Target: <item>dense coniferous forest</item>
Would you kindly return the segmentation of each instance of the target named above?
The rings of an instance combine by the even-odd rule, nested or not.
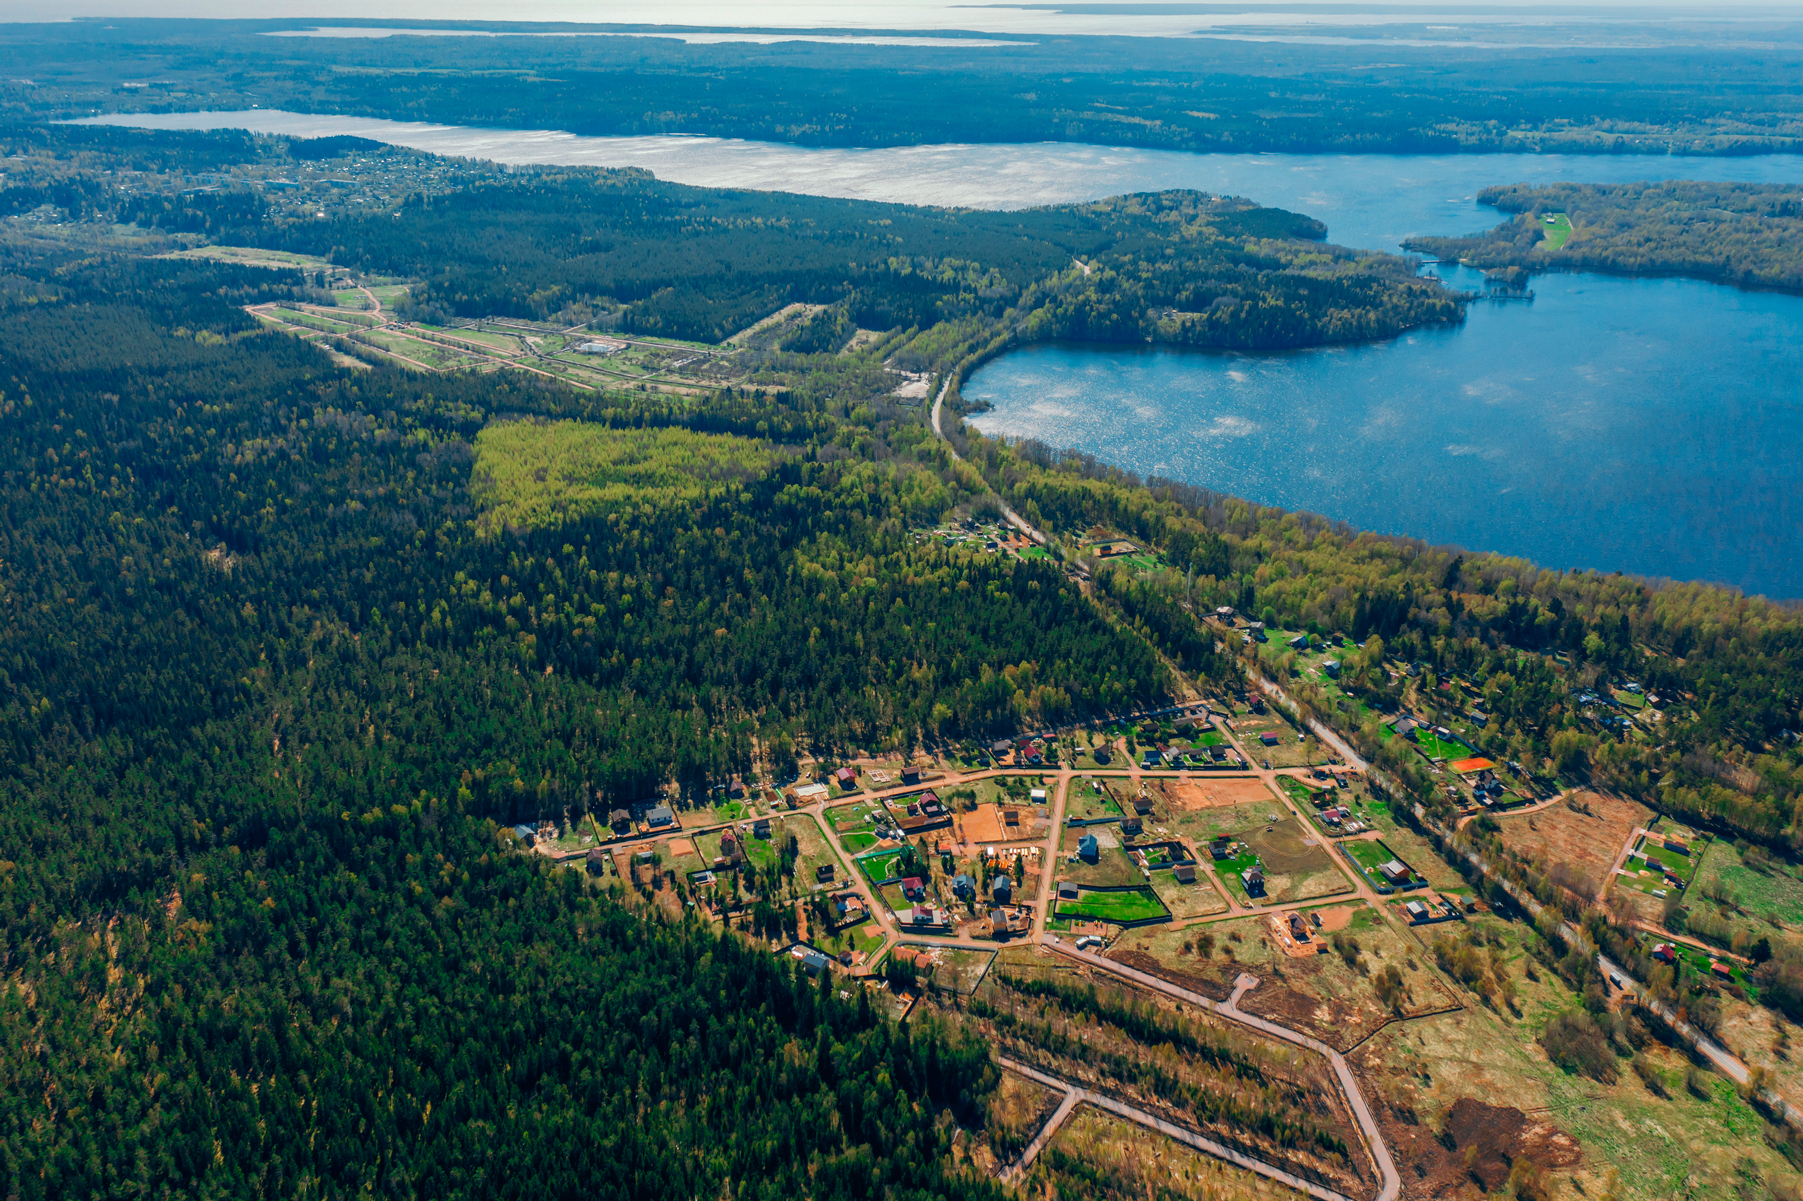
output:
[[[1623,274],[1678,275],[1743,286],[1803,290],[1803,188],[1787,185],[1758,185],[1673,181],[1619,185],[1520,185],[1486,188],[1477,195],[1480,202],[1519,216],[1487,233],[1463,238],[1411,238],[1409,249],[1467,262],[1479,268],[1522,268],[1532,271],[1598,271]],[[1556,249],[1545,245],[1546,219],[1564,213],[1571,223],[1570,237]]]
[[[822,198],[702,189],[658,182],[642,171],[552,173],[518,178],[407,206],[399,215],[268,227],[253,218],[214,226],[219,239],[333,257],[362,269],[420,278],[409,309],[423,314],[549,316],[572,305],[620,309],[616,328],[715,343],[790,302],[847,303],[853,324],[881,329],[1012,313],[1030,334],[1102,341],[1146,339],[1240,348],[1298,346],[1387,336],[1414,325],[1462,319],[1461,299],[1432,281],[1417,280],[1403,258],[1321,245],[1326,228],[1307,217],[1198,193],[1173,192],[1017,212],[950,211]]]
[[[964,1173],[956,1140],[982,1123],[997,1079],[986,1048],[925,1020],[900,1026],[707,923],[648,918],[598,880],[521,853],[504,827],[667,796],[685,805],[730,776],[1067,725],[1169,701],[1186,683],[1235,686],[1240,669],[1199,615],[1217,604],[1355,638],[1344,681],[1354,696],[1393,698],[1386,660],[1482,677],[1495,716],[1483,750],[1572,771],[1776,849],[1803,847],[1803,772],[1793,734],[1803,687],[1803,624],[1792,611],[1722,589],[1571,572],[1367,533],[1162,480],[1141,481],[1077,454],[929,430],[920,411],[833,393],[865,366],[835,350],[866,313],[908,313],[881,345],[940,380],[1012,338],[1128,335],[1242,307],[1226,279],[1253,276],[1260,300],[1274,338],[1363,337],[1331,308],[1446,305],[1397,265],[1325,250],[1307,219],[1186,193],[1015,214],[968,214],[671,188],[634,173],[552,173],[420,200],[383,219],[290,223],[246,193],[170,198],[133,232],[98,220],[91,245],[32,239],[10,224],[0,294],[0,778],[0,1185],[22,1199],[104,1195],[983,1197],[994,1186]],[[349,366],[250,317],[244,305],[314,294],[303,272],[118,251],[161,217],[202,212],[235,238],[421,276],[414,305],[525,311],[549,288],[628,325],[656,318],[710,338],[809,289],[830,303],[769,352],[790,383],[687,392],[577,391],[547,377]],[[1140,572],[976,553],[925,535],[948,515],[992,510],[999,495],[1056,540],[1100,525],[1148,544],[1161,566]],[[1579,719],[1567,682],[1630,673],[1678,699],[1657,742],[1610,735]],[[268,148],[220,138],[124,140],[135,161],[194,171]],[[1430,806],[1437,790],[1424,770],[1291,680]],[[729,246],[751,283],[709,290],[705,257]],[[96,134],[59,178],[103,180]]]
[[[271,37],[318,25],[299,21],[112,21],[0,26],[0,43],[31,88],[11,85],[3,99],[13,110],[61,117],[122,108],[174,111],[260,107],[519,129],[560,129],[588,135],[700,134],[821,146],[885,146],[951,142],[1081,142],[1191,151],[1400,153],[1523,152],[1748,154],[1792,151],[1803,136],[1803,112],[1791,87],[1800,67],[1796,50],[1782,45],[1762,54],[1739,53],[1744,31],[1730,27],[1725,47],[1670,46],[1671,31],[1649,22],[1619,46],[1596,45],[1597,26],[1546,27],[1549,41],[1571,35],[1581,48],[1410,45],[1424,30],[1364,45],[1315,45],[1181,38],[1009,35],[1002,45],[874,46],[794,42],[767,46],[687,44],[674,38],[544,37],[545,32],[645,32],[644,27],[502,22],[401,22],[400,28],[451,27],[530,36],[333,38]],[[331,25],[397,24],[349,19]]]

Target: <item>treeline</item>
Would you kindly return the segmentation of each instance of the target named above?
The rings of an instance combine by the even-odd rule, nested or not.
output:
[[[1485,188],[1477,195],[1480,202],[1519,216],[1487,233],[1463,238],[1413,238],[1406,248],[1490,269],[1516,267],[1540,271],[1590,271],[1642,275],[1677,275],[1742,286],[1803,290],[1803,186],[1669,181],[1615,185],[1550,184]],[[1549,251],[1544,244],[1546,216],[1567,213],[1573,232],[1561,248]]]
[[[605,311],[604,326],[715,343],[791,302],[838,304],[839,310],[799,329],[786,350],[835,350],[854,328],[927,327],[971,318],[1014,325],[1014,337],[1118,341],[1156,340],[1237,348],[1296,346],[1388,336],[1416,324],[1461,320],[1463,300],[1434,281],[1416,279],[1403,259],[1322,246],[1318,221],[1193,192],[1170,192],[1017,212],[961,211],[665,184],[640,171],[543,172],[408,204],[400,214],[272,227],[251,216],[241,229],[213,221],[213,237],[320,255],[363,270],[420,278],[409,303],[422,313],[546,317],[574,306]]]
[[[577,874],[555,875],[495,839],[496,822],[558,820],[644,796],[676,775],[694,790],[788,747],[910,742],[926,731],[983,732],[1162,696],[1165,672],[1145,643],[1113,629],[1051,568],[924,550],[904,535],[912,512],[939,516],[969,482],[938,451],[891,428],[831,418],[744,473],[701,471],[724,492],[635,490],[553,525],[484,532],[471,436],[492,415],[586,411],[615,427],[698,417],[665,401],[572,395],[519,380],[340,371],[299,341],[260,331],[238,304],[303,286],[298,275],[184,260],[67,263],[0,323],[0,839],[0,947],[8,979],[0,995],[0,1184],[23,1199],[113,1193],[510,1195],[526,1185],[550,1195],[971,1196],[990,1188],[954,1170],[945,1118],[978,1124],[993,1077],[984,1049],[926,1029],[905,1033],[728,938],[631,919]],[[720,396],[725,424],[777,411],[773,397]],[[690,459],[666,454],[660,472],[695,472]],[[614,458],[592,468],[641,483]]]
[[[1602,53],[1494,46],[1462,56],[1387,40],[1382,67],[1372,67],[1366,48],[1210,40],[1202,57],[1187,39],[1011,36],[1008,45],[958,45],[954,34],[929,47],[822,44],[690,45],[674,38],[544,37],[542,33],[593,31],[575,23],[480,22],[497,37],[325,39],[267,37],[300,24],[275,20],[221,23],[124,21],[72,29],[20,26],[6,34],[8,58],[38,87],[14,102],[82,114],[98,107],[265,107],[513,129],[557,129],[602,136],[684,133],[823,146],[862,147],[964,142],[1072,142],[1201,152],[1376,153],[1390,154],[1561,150],[1592,153],[1769,153],[1795,149],[1801,135],[1786,61],[1728,50],[1617,48]],[[151,81],[147,88],[120,90],[126,80]]]
[[[1772,844],[1803,848],[1803,716],[1803,619],[1792,609],[1711,585],[1650,582],[1613,573],[1543,570],[1520,558],[1463,552],[1406,538],[1371,534],[1311,514],[1281,511],[1164,479],[1143,480],[1077,452],[1056,452],[1042,444],[971,439],[966,444],[972,465],[1022,513],[1051,530],[1078,533],[1098,524],[1171,550],[1172,568],[1134,573],[1116,567],[1099,581],[1105,594],[1129,598],[1143,616],[1158,612],[1143,597],[1162,594],[1164,611],[1192,616],[1224,604],[1287,629],[1346,634],[1361,645],[1343,657],[1343,690],[1392,708],[1403,694],[1386,663],[1416,664],[1424,694],[1485,700],[1491,719],[1475,737],[1484,753],[1550,770],[1586,772],[1679,816]],[[1628,679],[1663,698],[1664,721],[1651,739],[1586,720],[1576,693]],[[1360,735],[1365,752],[1403,776],[1418,776],[1421,796],[1435,793],[1416,756],[1322,694],[1321,714]],[[1309,696],[1306,682],[1292,679],[1285,687]],[[1139,619],[1156,639],[1159,622]]]

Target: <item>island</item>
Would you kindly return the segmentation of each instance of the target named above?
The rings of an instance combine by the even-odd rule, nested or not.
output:
[[[1478,194],[1479,202],[1515,216],[1489,232],[1463,237],[1416,237],[1404,241],[1404,249],[1492,271],[1592,271],[1629,275],[1680,276],[1745,287],[1803,291],[1803,186],[1670,181],[1662,183],[1515,185],[1486,188]]]

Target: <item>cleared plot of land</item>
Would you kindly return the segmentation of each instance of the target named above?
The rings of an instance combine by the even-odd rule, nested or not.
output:
[[[992,1175],[1004,1164],[1017,1160],[1061,1102],[1064,1096],[1012,1072],[1002,1071],[997,1087],[989,1099],[984,1122],[984,1138],[976,1153],[976,1167]]]
[[[1107,953],[1109,958],[1155,975],[1213,999],[1226,1000],[1237,976],[1242,970],[1262,971],[1273,962],[1277,954],[1262,918],[1252,917],[1208,923],[1204,926],[1179,929],[1166,925],[1154,925],[1123,932]]]
[[[1402,861],[1439,893],[1450,895],[1470,895],[1470,885],[1439,855],[1423,837],[1404,827],[1392,826],[1384,832],[1383,840]]]
[[[1074,861],[1063,861],[1056,865],[1058,875],[1083,885],[1125,885],[1142,883],[1145,876],[1121,847],[1119,828],[1111,825],[1083,828],[1066,828],[1062,848],[1067,857],[1077,855],[1081,838],[1092,835],[1098,843],[1098,855],[1094,864],[1078,858]]]
[[[1313,1035],[1344,1052],[1397,1017],[1413,1017],[1456,1007],[1462,1002],[1437,973],[1415,942],[1394,930],[1369,908],[1361,905],[1349,914],[1335,914],[1337,930],[1317,929],[1307,922],[1309,955],[1284,961],[1281,978],[1265,979],[1240,1001],[1243,1009]],[[1393,967],[1402,982],[1393,1004],[1380,997],[1376,984],[1380,974]]]
[[[1634,828],[1646,825],[1652,811],[1634,802],[1585,790],[1570,797],[1566,803],[1532,813],[1500,819],[1501,836],[1506,846],[1530,858],[1538,858],[1584,877],[1593,896],[1605,884],[1612,866]]]
[[[1268,786],[1256,778],[1240,777],[1206,778],[1163,782],[1161,788],[1175,808],[1195,810],[1233,806],[1258,802],[1276,803]]]
[[[1181,920],[1226,912],[1229,906],[1226,900],[1210,882],[1207,871],[1198,871],[1196,882],[1188,884],[1179,883],[1170,870],[1157,870],[1152,873],[1152,888],[1176,919]]]
[[[1572,236],[1573,228],[1567,214],[1562,212],[1541,217],[1543,240],[1540,248],[1550,252],[1562,249]]]
[[[1086,1105],[1078,1108],[1042,1152],[1023,1181],[1023,1195],[1071,1198],[1159,1198],[1163,1201],[1232,1201],[1297,1197],[1296,1191],[1259,1175],[1220,1161],[1152,1130]],[[1109,1192],[1096,1193],[1096,1181],[1108,1181]]]
[[[1701,1099],[1685,1087],[1686,1058],[1655,1040],[1640,1050],[1660,1083],[1660,1094],[1647,1088],[1625,1060],[1611,1058],[1616,1079],[1606,1084],[1556,1067],[1536,1040],[1550,1018],[1579,1008],[1579,999],[1543,967],[1536,982],[1519,975],[1523,958],[1510,947],[1503,954],[1518,974],[1520,1018],[1471,999],[1460,1011],[1390,1025],[1347,1054],[1398,1165],[1420,1165],[1423,1174],[1408,1195],[1454,1197],[1476,1184],[1481,1191],[1503,1190],[1515,1159],[1526,1157],[1559,1181],[1578,1180],[1551,1194],[1563,1198],[1602,1197],[1611,1183],[1621,1201],[1662,1201],[1674,1197],[1735,1197],[1743,1180],[1795,1181],[1795,1172],[1761,1137],[1766,1124],[1722,1076],[1705,1072]]]
[[[902,943],[918,954],[925,953],[930,961],[931,968],[921,968],[923,980],[929,978],[940,987],[968,994],[976,990],[995,958],[995,952],[987,949],[965,949]]]
[[[1124,816],[1123,806],[1097,782],[1078,779],[1071,784],[1067,794],[1066,819],[1083,819]]]
[[[1288,810],[1273,800],[1260,803],[1173,813],[1165,823],[1171,829],[1195,841],[1200,856],[1206,858],[1210,840],[1222,835],[1237,835],[1241,830],[1272,823],[1268,820],[1275,815],[1281,821],[1288,816]]]
[[[1704,850],[1694,886],[1703,897],[1723,897],[1752,919],[1772,919],[1789,929],[1803,924],[1803,867],[1755,851],[1749,856],[1737,851],[1732,843],[1716,839]]]
[[[1266,897],[1258,903],[1281,903],[1326,897],[1351,890],[1352,885],[1336,867],[1316,836],[1291,817],[1269,828],[1261,826],[1242,832],[1239,836],[1257,855],[1266,875]]]

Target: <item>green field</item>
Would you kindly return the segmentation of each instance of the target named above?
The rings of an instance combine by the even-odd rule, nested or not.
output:
[[[1573,231],[1568,215],[1564,213],[1549,214],[1541,219],[1541,226],[1543,233],[1543,240],[1541,248],[1550,251],[1562,249],[1572,235]]]
[[[1465,744],[1455,740],[1443,739],[1433,733],[1418,730],[1415,741],[1417,746],[1424,755],[1431,759],[1455,760],[1467,757],[1475,753]]]
[[[1771,918],[1787,926],[1803,925],[1803,881],[1798,878],[1796,866],[1770,858],[1761,870],[1749,867],[1731,842],[1715,839],[1702,851],[1695,882],[1699,892],[1706,896],[1722,888],[1746,914],[1757,919]]]
[[[855,854],[874,846],[878,840],[876,835],[867,831],[845,834],[841,836],[840,841],[848,852]]]
[[[1057,904],[1056,913],[1061,918],[1088,918],[1106,921],[1127,922],[1162,916],[1169,912],[1149,887],[1118,892],[1082,892],[1077,901],[1062,901]]]

